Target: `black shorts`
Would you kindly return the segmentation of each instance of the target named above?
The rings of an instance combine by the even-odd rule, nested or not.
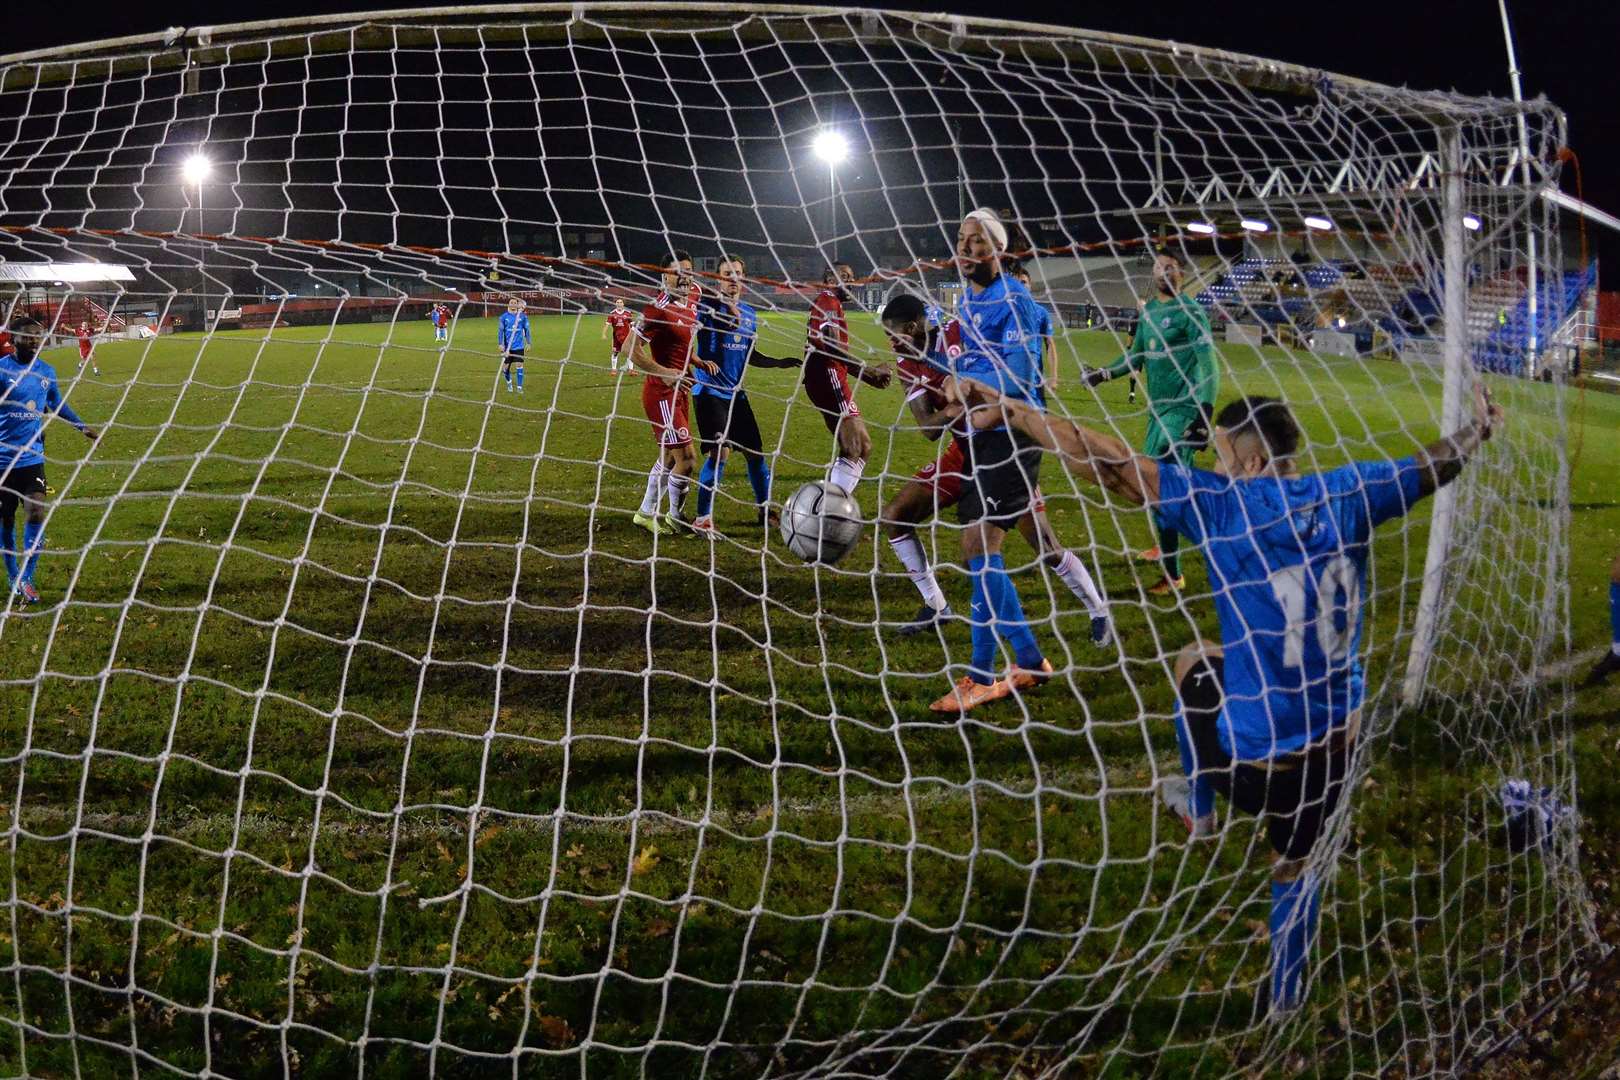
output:
[[[514,363],[524,363],[524,350],[521,348],[507,350],[503,355],[503,366],[508,366]]]
[[[13,519],[17,507],[26,496],[42,501],[48,491],[44,463],[25,466],[8,466],[0,463],[0,518]]]
[[[1269,766],[1234,761],[1219,741],[1217,733],[1223,695],[1224,663],[1221,657],[1202,659],[1189,670],[1178,690],[1189,739],[1193,746],[1197,772],[1241,811],[1266,817],[1268,836],[1276,853],[1290,859],[1302,859],[1310,852],[1343,793],[1348,767],[1348,748],[1343,738],[1331,738],[1301,753],[1278,755]]]
[[[967,525],[982,521],[1008,529],[1027,513],[1036,496],[1042,451],[1037,444],[1007,429],[977,433],[967,440],[966,461],[967,478],[957,507],[959,524]]]
[[[693,395],[691,400],[700,437],[701,450],[705,456],[714,456],[722,443],[731,445],[750,455],[763,455],[762,437],[754,414],[745,392],[738,389],[730,400],[707,392]]]

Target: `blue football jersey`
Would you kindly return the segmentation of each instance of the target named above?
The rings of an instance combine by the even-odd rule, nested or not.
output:
[[[57,376],[53,366],[37,358],[28,364],[19,363],[15,355],[0,356],[0,473],[12,467],[26,467],[45,463],[43,432],[46,415],[57,413],[76,427],[83,428],[83,422],[61,397]]]
[[[698,358],[718,364],[720,371],[713,373],[694,365],[694,394],[706,393],[729,399],[737,390],[755,344],[757,333],[757,312],[751,305],[739,302],[735,320],[728,306],[714,303],[705,297],[698,309],[698,327],[695,349]]]
[[[1363,702],[1364,684],[1360,657],[1363,599],[1371,533],[1383,521],[1404,515],[1421,497],[1421,471],[1413,458],[1392,462],[1356,463],[1323,473],[1282,480],[1271,478],[1233,480],[1211,472],[1160,463],[1158,512],[1162,521],[1202,546],[1214,592],[1224,654],[1224,705],[1219,737],[1236,760],[1260,760],[1297,750],[1343,724]]]
[[[532,342],[528,317],[524,312],[514,313],[508,311],[501,314],[498,326],[498,344],[502,351],[523,349]]]
[[[984,291],[965,290],[958,311],[964,352],[956,362],[955,374],[996,387],[1005,396],[1044,407],[1040,362],[1041,344],[1038,332],[1045,314],[1022,285],[1002,273]]]

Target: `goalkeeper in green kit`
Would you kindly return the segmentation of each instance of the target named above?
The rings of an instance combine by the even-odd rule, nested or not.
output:
[[[1182,294],[1183,264],[1178,256],[1163,252],[1154,259],[1153,278],[1157,295],[1145,303],[1129,349],[1110,366],[1087,371],[1084,380],[1089,387],[1138,370],[1145,371],[1145,386],[1149,409],[1149,423],[1141,452],[1147,457],[1191,467],[1195,454],[1209,444],[1213,406],[1218,391],[1219,377],[1208,314],[1194,299]],[[1158,597],[1185,587],[1178,556],[1180,537],[1176,530],[1157,518],[1158,546],[1138,555],[1140,561],[1161,560],[1166,577],[1147,591]]]

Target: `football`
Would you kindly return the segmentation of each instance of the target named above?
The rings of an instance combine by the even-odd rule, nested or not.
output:
[[[780,521],[781,536],[788,548],[808,562],[836,563],[852,549],[860,538],[862,528],[859,507],[843,489],[827,481],[813,481],[799,488],[784,504]]]

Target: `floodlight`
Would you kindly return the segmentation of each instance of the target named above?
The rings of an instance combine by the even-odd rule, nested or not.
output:
[[[200,153],[195,153],[185,160],[182,167],[182,173],[185,183],[199,185],[208,178],[211,171],[211,163],[207,157]]]
[[[849,142],[842,133],[833,129],[824,129],[816,135],[812,145],[813,153],[821,160],[830,165],[835,165],[846,159],[849,153]]]
[[[1333,224],[1330,220],[1323,217],[1315,216],[1308,216],[1303,219],[1303,222],[1308,228],[1320,231],[1329,231],[1333,229]]]
[[[1465,228],[1470,231],[1479,231],[1482,226],[1480,219],[1473,215],[1465,215],[1462,219],[1462,223]]]
[[[1253,219],[1242,219],[1241,224],[1242,228],[1247,231],[1260,233],[1264,233],[1270,231],[1270,225],[1266,222]]]
[[[1215,231],[1214,225],[1202,222],[1193,222],[1186,225],[1186,230],[1190,232],[1202,235],[1213,235]]]

